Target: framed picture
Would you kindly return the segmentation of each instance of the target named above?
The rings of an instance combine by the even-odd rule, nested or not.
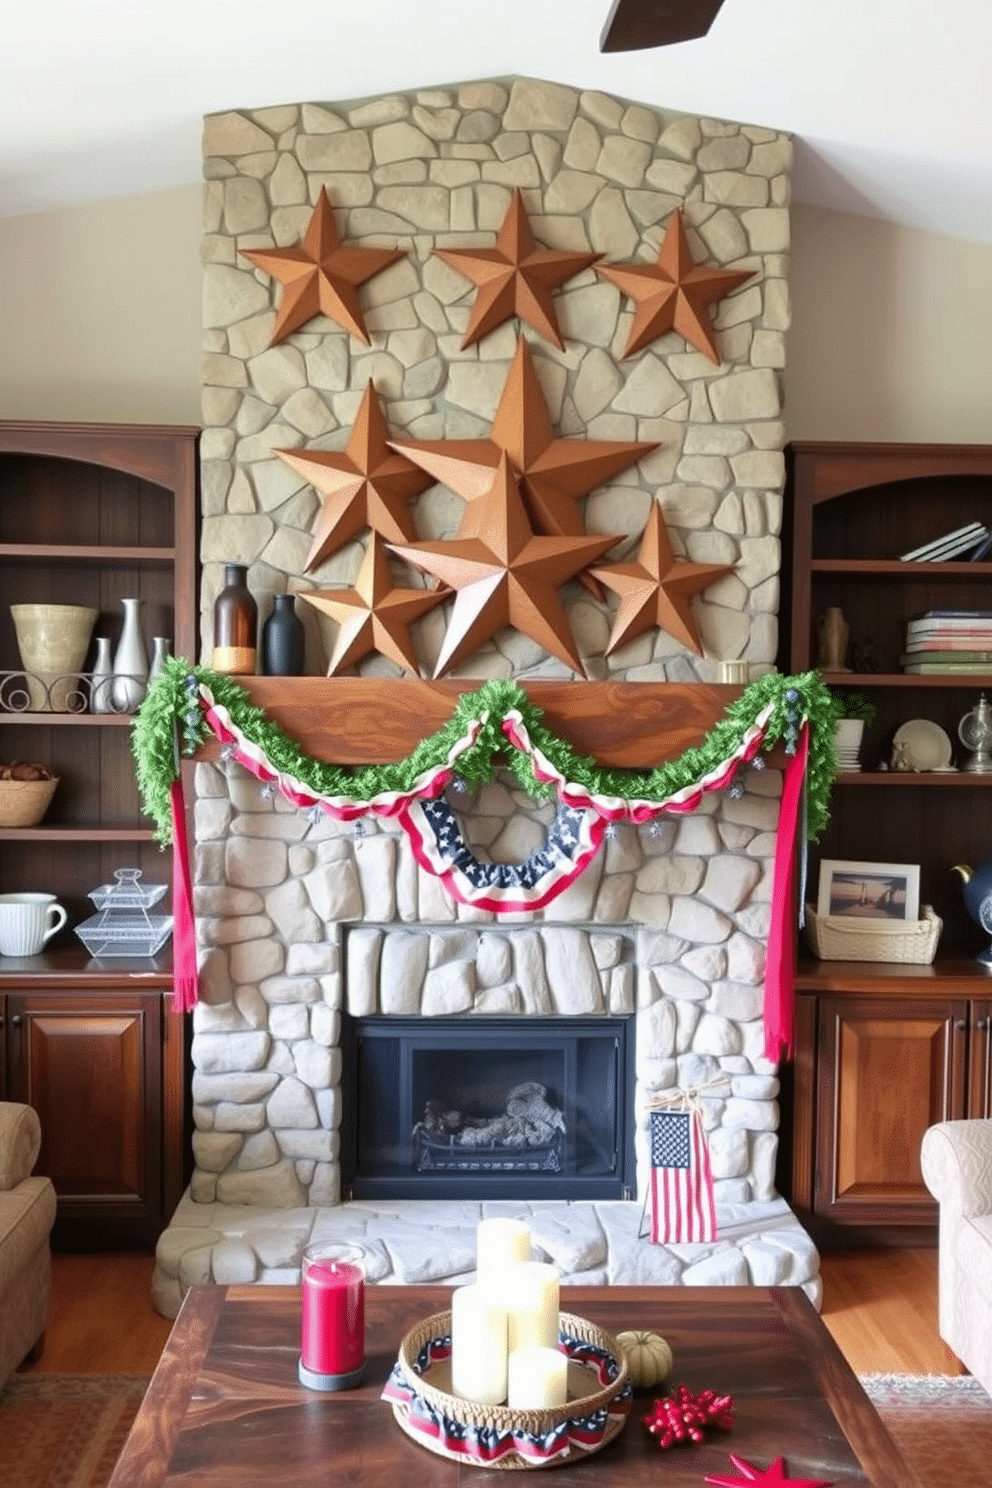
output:
[[[919,865],[843,861],[821,860],[817,909],[819,917],[861,918],[912,921],[919,919]]]

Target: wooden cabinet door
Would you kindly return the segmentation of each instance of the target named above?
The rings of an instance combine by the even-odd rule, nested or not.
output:
[[[969,1027],[969,1058],[967,1116],[974,1118],[985,1119],[992,1118],[992,999],[973,999],[970,1004],[971,1012]]]
[[[76,1236],[78,1225],[94,1240],[103,1224],[119,1241],[154,1239],[161,1222],[161,994],[109,993],[85,995],[8,995],[9,1066],[13,1090],[39,1113],[43,1142],[36,1171],[50,1176],[58,1194],[58,1219],[66,1235]]]
[[[936,1223],[937,1207],[923,1183],[918,1160],[924,1130],[935,1122],[964,1114],[968,1005],[965,1001],[888,998],[884,1000],[837,996],[820,999],[815,1204],[817,1215],[850,1225],[927,1225]]]

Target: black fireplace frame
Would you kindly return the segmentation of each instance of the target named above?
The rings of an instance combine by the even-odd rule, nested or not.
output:
[[[634,1130],[635,1053],[633,1016],[477,1016],[414,1018],[384,1015],[359,1018],[343,1013],[341,1045],[343,1054],[341,1149],[342,1194],[345,1199],[418,1198],[513,1199],[522,1200],[631,1199],[636,1193]],[[437,1170],[384,1176],[360,1172],[358,1151],[360,1112],[367,1095],[360,1088],[361,1043],[365,1040],[390,1040],[401,1045],[399,1060],[410,1059],[419,1048],[455,1050],[478,1037],[487,1039],[495,1050],[519,1047],[522,1030],[529,1046],[563,1053],[567,1084],[576,1063],[576,1048],[592,1040],[612,1072],[606,1084],[604,1120],[611,1122],[616,1142],[611,1171],[588,1176],[572,1171],[462,1173],[448,1176]],[[398,1104],[409,1103],[410,1068],[399,1074]]]

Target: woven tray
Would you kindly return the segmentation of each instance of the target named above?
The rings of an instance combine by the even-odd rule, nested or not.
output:
[[[917,964],[928,964],[933,961],[942,927],[942,921],[928,904],[923,906],[923,918],[917,921],[892,921],[876,919],[852,919],[834,916],[820,917],[810,904],[806,905],[806,937],[815,955],[820,959]]]
[[[534,1469],[571,1462],[602,1449],[623,1430],[630,1408],[632,1389],[624,1353],[613,1337],[585,1319],[561,1312],[559,1319],[559,1347],[568,1354],[568,1401],[561,1407],[524,1411],[502,1406],[483,1406],[450,1393],[450,1348],[451,1312],[432,1315],[413,1328],[402,1340],[397,1361],[383,1392],[402,1431],[430,1451],[474,1467],[500,1469]]]

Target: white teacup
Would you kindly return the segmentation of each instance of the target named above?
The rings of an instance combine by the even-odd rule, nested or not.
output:
[[[19,957],[36,955],[43,947],[67,922],[67,913],[51,893],[9,893],[0,895],[0,954]]]

